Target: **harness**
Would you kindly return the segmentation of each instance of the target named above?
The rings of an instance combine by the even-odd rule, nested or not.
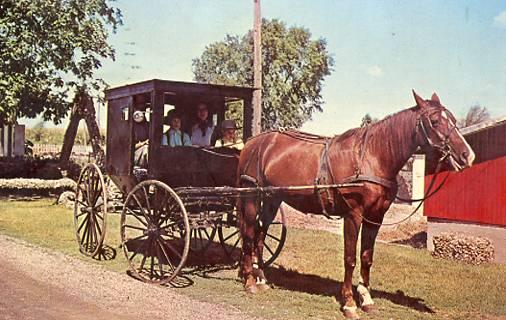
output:
[[[302,133],[297,131],[277,130],[276,132],[289,136],[295,139],[324,145],[320,154],[318,169],[314,182],[314,189],[322,210],[322,214],[329,218],[333,215],[338,214],[337,210],[340,205],[344,204],[350,209],[349,205],[337,188],[319,188],[318,185],[331,185],[339,183],[368,182],[383,186],[388,189],[393,189],[397,184],[397,182],[374,175],[363,174],[362,169],[363,163],[370,135],[369,124],[364,129],[364,133],[360,148],[358,161],[355,165],[355,171],[353,175],[344,178],[336,182],[329,159],[330,147],[340,136],[335,136],[331,138],[312,134]],[[439,131],[435,130],[441,140],[441,144],[437,144],[431,139],[424,123],[424,119],[431,115],[429,111],[420,113],[417,118],[416,129],[413,136],[417,136],[421,130],[424,139],[430,147],[437,149],[442,155],[439,161],[437,172],[439,174],[440,165],[446,158],[452,155],[452,151],[449,142],[449,138],[451,134],[457,127],[454,125],[446,136],[442,136]],[[447,176],[433,192],[432,189],[436,177],[433,177],[427,192],[423,199],[409,200],[413,202],[418,201],[423,201],[436,193],[442,186],[446,180]],[[251,182],[258,183],[258,179],[245,175],[241,175],[241,179],[247,180]],[[260,173],[260,164],[257,160],[257,173]],[[367,222],[374,224],[379,224],[362,217]],[[268,132],[265,132],[251,138],[257,138]],[[247,162],[246,168],[249,167],[252,157]],[[421,205],[421,203],[409,217],[413,215]],[[432,128],[432,124],[429,118],[429,124]],[[257,154],[260,150],[256,150]]]
[[[337,214],[338,206],[344,204],[350,209],[349,205],[337,188],[332,188],[332,194],[329,188],[321,189],[317,188],[317,185],[322,184],[335,184],[335,178],[329,163],[329,148],[336,137],[332,138],[325,137],[324,142],[324,146],[320,156],[318,173],[315,179],[315,191],[322,209],[322,213],[329,219],[331,214]],[[361,169],[369,137],[369,130],[366,126],[363,142],[360,149],[359,161],[355,165],[355,173],[352,175],[340,180],[339,183],[369,182],[378,184],[390,189],[396,186],[396,182],[376,176],[362,174]],[[330,215],[323,199],[323,195],[325,195],[329,204]]]

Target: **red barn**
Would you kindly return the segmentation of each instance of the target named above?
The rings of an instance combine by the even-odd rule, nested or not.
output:
[[[433,250],[432,237],[442,232],[459,232],[477,236],[484,236],[490,239],[494,244],[496,255],[496,261],[506,263],[506,116],[499,119],[485,122],[460,130],[476,154],[476,159],[472,167],[460,172],[450,172],[446,182],[439,192],[424,203],[424,213],[428,219],[428,238],[427,243],[429,250]],[[426,189],[432,179],[433,173],[428,168],[425,178]],[[443,172],[436,178],[435,187],[446,176],[448,172]]]

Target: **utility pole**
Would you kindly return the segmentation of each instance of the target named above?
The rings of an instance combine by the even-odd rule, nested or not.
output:
[[[261,11],[260,0],[254,0],[254,46],[254,57],[253,61],[254,79],[254,88],[252,106],[253,104],[253,117],[252,134],[255,135],[259,134],[261,131],[261,123],[262,105],[261,101],[262,97],[262,67],[261,44]]]

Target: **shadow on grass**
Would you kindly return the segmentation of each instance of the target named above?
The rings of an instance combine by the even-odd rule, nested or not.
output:
[[[342,282],[314,275],[300,273],[297,271],[284,269],[283,267],[276,268],[271,267],[266,269],[266,275],[270,282],[276,286],[284,289],[316,295],[335,297],[338,302],[342,302],[341,294]],[[395,304],[403,306],[420,312],[429,313],[436,313],[425,304],[423,299],[407,296],[403,291],[398,290],[394,293],[371,289],[371,295],[375,298],[380,298],[388,300]],[[355,295],[355,300],[358,301],[358,296]],[[356,295],[356,286],[354,286],[354,291]]]
[[[184,274],[179,274],[171,281],[167,283],[163,284],[159,284],[159,285],[167,287],[180,288],[185,288],[194,285],[194,281],[187,276],[183,275]],[[125,273],[133,279],[140,282],[146,282],[146,281],[133,272],[129,269]]]
[[[227,278],[225,279],[220,275],[212,275],[222,271],[238,269],[238,262],[232,260],[225,254],[221,245],[217,243],[213,243],[205,252],[190,252],[182,273],[189,276],[195,276],[208,279],[213,279],[227,281],[231,280]]]
[[[93,257],[93,259],[101,261],[106,261],[113,260],[116,258],[117,252],[114,248],[107,245],[102,245],[102,247],[98,254],[97,255]]]
[[[419,249],[428,247],[427,246],[427,232],[423,231],[424,232],[419,232],[413,235],[409,238],[400,240],[396,240],[391,243],[393,243],[411,246],[411,247]]]

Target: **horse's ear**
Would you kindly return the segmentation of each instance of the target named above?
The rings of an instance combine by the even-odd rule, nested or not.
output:
[[[436,93],[434,92],[431,98],[432,101],[438,103],[439,105],[440,103],[441,105],[440,100]]]
[[[413,90],[412,90],[416,103],[418,107],[423,108],[427,107],[427,103],[424,99],[417,95],[415,91]]]

